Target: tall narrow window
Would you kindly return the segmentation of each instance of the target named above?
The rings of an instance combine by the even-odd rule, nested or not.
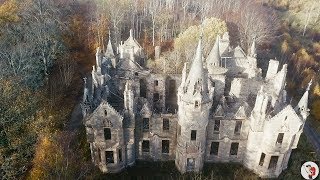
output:
[[[100,149],[97,150],[98,161],[100,164],[101,160],[101,153]]]
[[[169,129],[170,124],[169,123],[169,119],[164,118],[163,121],[163,131],[168,131]]]
[[[282,144],[284,135],[284,133],[279,133],[277,138],[277,142],[278,144]]]
[[[122,162],[122,150],[120,148],[118,151],[119,161]]]
[[[196,136],[197,132],[196,130],[191,130],[191,140],[195,140],[194,141],[196,140]]]
[[[154,83],[155,86],[158,86],[158,80],[155,80]]]
[[[219,146],[219,142],[212,142],[211,145],[210,151],[210,155],[218,155]]]
[[[215,120],[214,127],[214,132],[219,132],[220,128],[220,120]]]
[[[153,102],[158,102],[160,100],[160,96],[159,93],[154,93],[153,96]]]
[[[104,136],[105,140],[110,140],[111,138],[111,129],[109,128],[104,128]]]
[[[149,152],[150,150],[149,144],[149,140],[143,140],[142,143],[142,152]]]
[[[169,153],[169,143],[170,145],[169,141],[170,140],[162,140],[162,153]]]
[[[269,169],[274,169],[272,170],[276,169],[278,160],[278,156],[271,156],[270,162],[268,168]]]
[[[149,131],[149,118],[143,118],[143,131]]]
[[[262,153],[260,158],[259,165],[262,166],[263,166],[265,157],[265,155],[266,154]]]
[[[106,164],[114,163],[113,152],[114,151],[106,151],[105,154],[106,160]]]
[[[239,143],[231,143],[230,154],[231,155],[237,155],[238,151]]]
[[[242,123],[242,121],[236,121],[235,130],[234,129],[234,134],[239,135],[241,131]]]
[[[107,117],[108,112],[107,114],[107,110],[104,110],[105,117],[106,115]]]
[[[147,83],[145,79],[140,79],[139,84],[140,82],[140,97],[142,97],[146,98],[147,96]]]

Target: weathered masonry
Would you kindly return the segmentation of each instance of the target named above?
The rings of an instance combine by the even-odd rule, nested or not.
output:
[[[128,39],[117,47],[117,53],[114,52],[110,38],[106,50],[98,49],[96,55],[96,64],[93,68],[90,78],[85,79],[85,85],[82,106],[88,142],[90,143],[92,162],[100,168],[104,173],[113,173],[121,171],[127,166],[134,165],[137,159],[159,161],[174,160],[177,168],[182,173],[190,171],[200,172],[205,162],[239,162],[262,177],[277,177],[287,166],[292,149],[296,148],[308,114],[308,94],[310,83],[299,103],[293,107],[288,101],[285,87],[286,83],[287,65],[279,66],[279,62],[275,60],[270,60],[266,77],[262,77],[261,69],[257,68],[255,43],[253,43],[249,54],[245,54],[239,46],[234,48],[230,47],[228,32],[217,38],[209,55],[203,58],[201,37],[196,50],[194,58],[189,67],[186,63],[181,74],[156,74],[145,67],[143,49],[134,38],[131,31]]]

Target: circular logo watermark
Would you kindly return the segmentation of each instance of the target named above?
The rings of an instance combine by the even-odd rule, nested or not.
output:
[[[310,180],[317,178],[319,174],[319,168],[317,164],[313,162],[309,161],[307,162],[305,162],[301,167],[301,174],[303,177],[304,178]]]

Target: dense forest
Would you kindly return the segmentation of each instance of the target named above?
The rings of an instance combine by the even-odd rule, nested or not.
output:
[[[0,0],[0,157],[0,178],[9,179],[23,178],[30,179],[71,179],[92,176],[96,170],[91,166],[90,150],[86,142],[84,130],[82,126],[73,131],[69,129],[72,112],[81,99],[83,83],[82,78],[88,75],[94,62],[94,54],[97,47],[104,49],[109,37],[115,46],[128,37],[129,28],[134,30],[134,35],[145,50],[149,67],[168,67],[161,70],[165,73],[178,71],[183,61],[189,61],[193,55],[188,51],[196,46],[195,40],[199,35],[200,24],[203,24],[207,44],[213,43],[216,36],[228,30],[234,47],[238,45],[247,50],[254,40],[257,44],[259,65],[265,72],[268,59],[277,59],[282,64],[288,63],[287,90],[294,101],[300,98],[308,82],[313,78],[312,93],[309,106],[311,110],[311,120],[320,133],[320,7],[317,0],[162,0],[17,0]],[[154,46],[160,46],[163,50],[163,58],[154,61]]]

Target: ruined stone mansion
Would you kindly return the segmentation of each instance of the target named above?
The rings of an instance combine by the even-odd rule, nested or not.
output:
[[[217,37],[208,56],[204,57],[202,47],[202,38],[199,38],[197,49],[189,49],[195,52],[194,58],[185,64],[181,74],[157,74],[146,68],[143,49],[135,39],[131,31],[127,40],[118,45],[115,53],[110,38],[106,50],[98,49],[96,55],[96,63],[89,78],[85,78],[85,84],[82,107],[87,135],[87,139],[90,145],[92,161],[104,173],[118,173],[128,166],[133,166],[136,160],[161,161],[174,161],[177,168],[181,173],[201,171],[205,163],[218,162],[235,162],[240,163],[257,174],[261,177],[277,177],[287,166],[292,150],[296,148],[308,114],[308,96],[310,84],[297,105],[290,105],[285,88],[286,84],[287,64],[281,66],[277,60],[270,60],[266,75],[262,78],[262,71],[257,66],[256,51],[254,42],[247,55],[239,46],[234,48],[230,47],[228,33]]]

